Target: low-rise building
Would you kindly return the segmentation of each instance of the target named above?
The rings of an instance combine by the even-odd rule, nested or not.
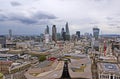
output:
[[[12,63],[12,61],[0,61],[0,72],[2,72],[4,74],[8,74],[9,73],[9,69]]]
[[[99,68],[97,68],[99,79],[120,79],[120,64],[112,63],[97,63],[97,67]]]
[[[71,55],[70,62],[68,65],[70,77],[73,79],[80,79],[78,78],[83,79],[92,79],[91,65],[91,61],[89,57],[85,55],[77,55],[75,56],[76,55],[72,56]],[[86,77],[86,75],[87,75],[87,76]]]

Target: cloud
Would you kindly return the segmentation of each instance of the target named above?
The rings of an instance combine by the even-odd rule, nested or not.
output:
[[[18,6],[22,5],[18,2],[14,1],[13,1],[9,3],[11,4],[11,5],[15,7]]]
[[[3,14],[0,14],[0,21],[5,21],[7,18],[8,17]]]
[[[0,9],[0,13],[1,12],[4,10]]]
[[[118,28],[120,28],[120,26],[115,27]]]
[[[115,18],[111,17],[106,17],[107,20],[113,20]]]
[[[39,22],[33,18],[31,18],[24,16],[19,15],[15,15],[8,18],[10,19],[8,20],[13,21],[18,21],[25,24],[33,24]]]
[[[30,15],[29,13],[29,17],[27,14],[23,13],[9,13],[6,15],[0,14],[0,21],[15,21],[20,22],[24,24],[38,24],[36,23],[41,24],[46,24],[48,22],[50,21],[48,20],[57,19],[57,17],[51,14],[38,11],[39,12],[32,13],[32,11]]]
[[[44,13],[39,11],[37,12],[33,15],[33,16],[38,19],[56,19],[57,17],[51,14],[47,13]]]

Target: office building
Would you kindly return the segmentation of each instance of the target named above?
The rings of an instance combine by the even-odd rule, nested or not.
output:
[[[61,31],[61,40],[63,40],[63,36],[64,28],[62,28]]]
[[[57,40],[60,40],[61,38],[61,37],[60,33],[57,33]]]
[[[48,24],[46,30],[47,34],[49,34],[49,27]]]
[[[50,39],[49,30],[49,26],[47,26],[45,30],[44,39],[45,37],[45,43],[49,43]]]
[[[9,29],[9,40],[12,40],[12,31],[13,30]]]
[[[62,28],[61,33],[61,39],[65,41],[66,39],[66,33],[64,29],[65,28]]]
[[[2,35],[0,37],[0,41],[1,47],[5,48],[6,46],[6,37]]]
[[[69,31],[68,22],[66,24],[66,40],[69,41],[70,39],[70,35]]]
[[[52,30],[52,40],[56,42],[57,40],[57,34],[56,25],[53,25]]]
[[[80,31],[76,31],[76,34],[79,41],[80,38]]]
[[[63,32],[63,40],[66,41],[66,32]]]
[[[99,35],[99,28],[93,28],[93,35],[96,41],[98,39]]]

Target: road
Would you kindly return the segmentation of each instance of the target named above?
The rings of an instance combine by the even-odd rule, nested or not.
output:
[[[67,62],[63,62],[65,63],[64,66],[62,75],[61,79],[71,79],[69,74],[68,67],[68,62],[66,61]]]

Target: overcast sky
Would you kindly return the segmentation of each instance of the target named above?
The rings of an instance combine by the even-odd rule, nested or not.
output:
[[[61,28],[64,27],[65,27],[65,23],[68,22],[69,24],[70,33],[73,34],[77,31],[81,31],[82,34],[86,32],[88,32],[92,33],[92,29],[93,27],[97,27],[100,28],[100,33],[105,34],[120,34],[120,0],[0,0],[0,34],[8,34],[8,30],[12,28],[13,34],[38,34],[43,33],[47,25],[49,25],[51,31],[52,24],[53,25],[54,23],[57,27],[57,31],[60,32]]]

